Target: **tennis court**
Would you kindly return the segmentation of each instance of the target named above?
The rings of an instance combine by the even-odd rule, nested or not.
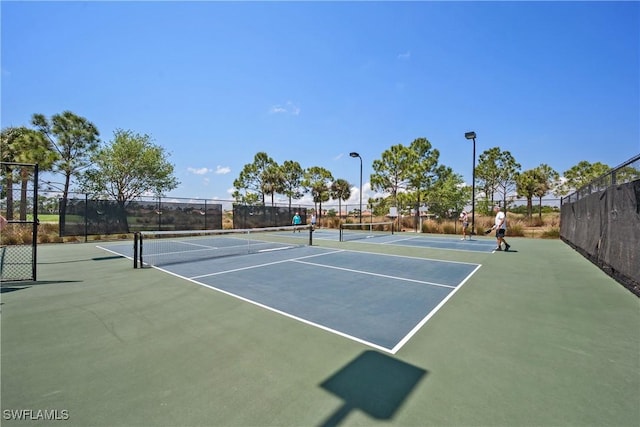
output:
[[[225,293],[299,321],[391,353],[397,352],[411,337],[457,290],[479,268],[478,264],[368,253],[311,246],[298,246],[282,243],[261,247],[257,252],[228,257],[228,250],[246,249],[247,240],[228,235],[214,238],[180,239],[162,253],[161,270],[202,286]],[[130,257],[129,245],[104,245],[104,250]],[[221,253],[211,254],[211,248]]]
[[[319,238],[316,230],[312,246],[293,243],[305,239],[304,233],[272,239],[291,242],[292,248],[170,264],[157,268],[133,268],[132,241],[39,245],[38,250],[38,281],[1,284],[2,425],[139,426],[419,426],[428,425],[447,426],[637,426],[640,416],[637,397],[640,386],[640,340],[635,325],[640,324],[640,300],[560,240],[509,239],[517,252],[497,253],[378,243],[379,237],[344,242]],[[60,417],[57,421],[43,421],[43,412]]]

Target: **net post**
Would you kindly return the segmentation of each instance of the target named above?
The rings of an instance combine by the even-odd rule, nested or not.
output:
[[[138,252],[138,257],[139,267],[142,268],[143,268],[143,242],[142,233],[139,233]]]
[[[313,226],[310,226],[309,229],[309,246],[311,246],[313,245],[313,241],[312,237],[313,233]]]
[[[133,267],[134,269],[138,268],[138,251],[139,235],[136,231],[134,234],[133,257]]]

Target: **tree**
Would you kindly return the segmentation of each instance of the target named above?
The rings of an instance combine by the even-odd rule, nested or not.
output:
[[[476,168],[476,175],[481,182],[481,188],[483,188],[487,197],[491,197],[492,205],[494,202],[494,193],[498,192],[502,197],[504,207],[507,208],[507,196],[516,189],[516,184],[515,180],[521,166],[514,158],[509,151],[502,151],[497,146],[482,153],[479,158],[479,162]]]
[[[342,214],[341,207],[341,201],[345,201],[349,199],[351,195],[351,186],[347,180],[341,178],[336,180],[331,184],[330,193],[330,197],[334,200],[338,200],[339,206],[338,215],[340,219]]]
[[[3,190],[6,194],[6,220],[13,220],[14,204],[13,190],[14,176],[14,166],[7,163],[15,163],[19,150],[18,144],[16,142],[20,133],[20,128],[10,127],[2,129],[0,137],[0,149],[1,161],[4,163],[2,172],[3,186]]]
[[[241,203],[247,205],[258,205],[260,200],[258,194],[254,193],[242,193],[236,189],[232,194],[232,196],[236,202]]]
[[[536,172],[533,168],[532,170],[527,170],[517,176],[516,181],[516,191],[518,197],[525,197],[527,201],[526,210],[527,208],[527,217],[531,219],[532,213],[532,200],[535,194],[536,194],[536,190],[539,184],[537,174],[536,176]]]
[[[518,175],[516,179],[517,196],[522,197],[526,197],[527,201],[527,214],[528,218],[532,218],[532,200],[534,196],[539,197],[539,217],[541,220],[542,210],[542,199],[551,189],[554,182],[558,180],[559,174],[549,166],[545,164],[542,164],[537,167],[526,171]]]
[[[565,180],[563,184],[559,186],[556,192],[557,195],[565,195],[572,191],[577,190],[586,185],[595,179],[607,173],[611,168],[607,165],[600,162],[592,163],[585,161],[580,161],[579,163],[563,173]]]
[[[546,164],[542,164],[535,168],[535,173],[537,177],[538,184],[536,188],[534,193],[539,199],[539,218],[541,221],[542,215],[542,198],[551,190],[553,185],[557,182],[559,178],[559,174],[552,168]]]
[[[408,190],[415,195],[415,223],[416,229],[419,222],[420,209],[420,205],[422,201],[426,200],[427,195],[433,186],[437,176],[436,171],[438,167],[439,151],[432,148],[431,143],[425,138],[417,138],[412,142],[408,148],[408,158],[409,164],[407,170]]]
[[[538,185],[538,179],[536,175],[536,171],[532,169],[533,170],[527,170],[517,176],[516,181],[516,191],[518,197],[525,197],[527,201],[526,210],[527,208],[527,217],[531,219],[532,213],[532,200],[536,192]]]
[[[471,198],[471,188],[464,185],[464,181],[461,175],[454,173],[450,167],[440,165],[435,172],[437,178],[432,187],[425,200],[429,205],[429,211],[441,217],[449,217],[453,213],[458,214],[469,201]]]
[[[150,136],[138,134],[131,131],[118,129],[114,133],[113,140],[106,146],[98,150],[92,157],[93,166],[85,171],[81,177],[81,188],[85,191],[95,195],[111,197],[117,201],[122,215],[122,219],[128,230],[125,212],[126,203],[146,193],[152,193],[158,196],[177,187],[179,183],[173,175],[174,166],[168,162],[166,153],[163,148],[154,144]]]
[[[29,164],[38,164],[41,171],[50,170],[56,158],[56,154],[48,140],[38,131],[24,127],[16,127],[2,130],[2,144],[0,148],[3,162],[10,162]],[[27,193],[28,181],[31,177],[31,169],[26,167],[21,167],[18,172],[20,177],[21,185],[20,214],[20,220],[25,222],[27,214]],[[13,167],[7,164],[4,177],[7,185],[7,215],[8,219],[13,219]]]
[[[494,205],[494,194],[497,190],[498,186],[499,174],[497,163],[500,156],[500,150],[497,146],[481,153],[478,159],[478,163],[475,170],[476,179],[479,187],[484,194],[486,199],[490,200],[490,205]]]
[[[264,152],[258,152],[254,157],[253,163],[246,164],[241,171],[239,176],[233,183],[235,189],[239,192],[244,190],[245,194],[252,193],[256,193],[264,206],[265,202],[265,187],[264,182],[265,176],[264,171],[271,165],[275,164],[274,160]]]
[[[275,163],[268,164],[262,173],[262,190],[263,194],[271,196],[271,205],[274,206],[274,198],[276,193],[280,193],[284,191],[284,176],[281,167]]]
[[[308,193],[309,191],[313,197],[314,205],[319,203],[320,209],[314,209],[319,213],[318,220],[321,218],[322,202],[326,202],[330,199],[329,184],[334,179],[330,171],[324,168],[316,166],[314,166],[307,169],[304,174],[303,185]]]
[[[398,206],[397,196],[399,191],[406,190],[408,185],[407,171],[410,166],[410,154],[407,148],[403,144],[398,144],[392,146],[387,150],[382,153],[382,157],[373,161],[372,168],[374,172],[370,177],[371,186],[374,191],[389,192],[393,200],[394,206]]]
[[[373,161],[372,168],[374,172],[370,176],[371,187],[375,191],[385,192],[390,194],[392,199],[392,206],[396,207],[400,214],[400,203],[404,203],[399,199],[399,194],[406,191],[409,185],[408,172],[413,160],[413,155],[407,147],[401,144],[397,144],[392,146],[387,150],[382,153],[381,159],[377,159]],[[400,224],[400,216],[398,216],[398,224]]]
[[[303,188],[302,183],[304,176],[304,171],[298,162],[286,160],[283,164],[281,168],[283,176],[283,189],[282,187],[283,194],[287,196],[289,201],[289,210],[291,207],[292,199],[299,199],[303,197]]]
[[[60,230],[64,230],[65,222],[66,208],[71,178],[78,175],[84,170],[91,165],[91,157],[99,148],[99,133],[95,125],[83,117],[76,115],[69,110],[62,113],[53,115],[49,121],[43,114],[33,114],[32,123],[50,142],[57,153],[58,157],[53,167],[54,171],[64,175],[64,184],[61,207]]]

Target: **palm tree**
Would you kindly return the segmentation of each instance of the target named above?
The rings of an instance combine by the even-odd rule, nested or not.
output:
[[[314,166],[307,169],[303,180],[303,186],[312,194],[314,203],[320,203],[320,210],[314,209],[319,212],[318,219],[320,221],[322,202],[329,200],[329,183],[334,180],[331,172],[324,168],[316,166]]]
[[[286,160],[281,167],[283,175],[283,194],[288,197],[289,205],[289,210],[291,210],[292,199],[299,199],[303,197],[302,188],[302,183],[304,176],[304,171],[298,162]]]
[[[282,169],[275,162],[268,165],[265,169],[262,174],[262,190],[263,194],[271,196],[271,206],[274,206],[274,197],[276,193],[281,193],[284,189],[284,177]]]
[[[339,219],[341,219],[341,201],[345,201],[349,199],[351,195],[351,186],[347,180],[343,179],[336,179],[331,185],[330,193],[330,197],[334,200],[338,200],[339,204]]]
[[[50,170],[57,157],[56,153],[50,143],[40,132],[24,127],[11,127],[2,130],[1,146],[2,158],[2,162],[29,164],[38,164],[40,170]],[[20,220],[26,220],[27,210],[27,189],[32,169],[22,165],[19,169],[21,185],[20,216]],[[5,165],[5,174],[4,178],[6,182],[7,192],[7,219],[13,219],[13,178],[14,168],[10,165]]]

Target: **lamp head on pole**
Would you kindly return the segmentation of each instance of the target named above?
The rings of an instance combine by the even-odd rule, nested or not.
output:
[[[465,134],[465,138],[468,139],[475,139],[476,137],[476,133],[473,131],[469,132],[466,132]]]
[[[351,152],[350,155],[350,157],[357,158],[355,157],[360,157],[359,153],[355,152]]]

